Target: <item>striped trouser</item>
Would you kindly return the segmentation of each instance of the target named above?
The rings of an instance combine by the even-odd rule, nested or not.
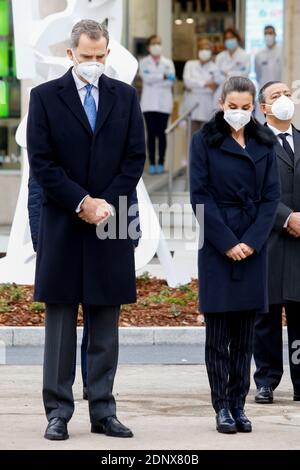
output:
[[[211,389],[212,404],[216,412],[223,408],[244,408],[245,401],[250,387],[250,379],[251,359],[253,351],[253,336],[255,316],[255,311],[243,311],[239,312],[206,313],[205,317],[206,323],[206,335],[205,358],[208,376]]]

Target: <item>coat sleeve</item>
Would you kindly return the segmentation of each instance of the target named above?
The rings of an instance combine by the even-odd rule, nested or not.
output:
[[[114,178],[109,186],[104,191],[101,195],[101,198],[106,200],[110,204],[118,211],[119,207],[119,198],[122,196],[128,196],[134,192],[143,173],[146,156],[145,145],[145,139],[144,122],[137,95],[135,90],[133,90],[133,95],[129,121],[127,140],[123,158],[120,165],[119,172]]]
[[[276,155],[274,151],[271,151],[268,156],[268,161],[263,188],[261,196],[261,200],[258,209],[256,218],[253,224],[250,226],[242,237],[241,242],[244,243],[253,248],[259,253],[268,239],[274,224],[277,209],[281,195],[279,173]]]
[[[42,188],[47,196],[69,211],[75,211],[78,205],[88,193],[85,189],[69,178],[64,170],[57,161],[51,141],[50,129],[45,109],[40,96],[37,90],[33,89],[31,92],[27,128],[27,147],[30,167],[33,175],[37,182]]]
[[[202,89],[205,87],[205,80],[195,79],[192,74],[192,63],[189,61],[185,64],[184,69],[183,76],[185,87],[190,90],[195,91]]]
[[[207,152],[201,134],[197,133],[193,137],[191,145],[190,158],[190,176],[191,202],[194,212],[202,230],[201,223],[198,217],[199,213],[200,205],[204,205],[204,236],[221,254],[225,254],[230,249],[239,244],[239,240],[229,227],[225,224],[220,211],[212,195],[209,190],[209,177],[207,157]]]
[[[281,232],[283,229],[284,225],[289,217],[294,211],[290,207],[286,206],[283,202],[280,201],[277,211],[274,225],[273,230]]]
[[[34,178],[32,174],[30,174],[28,182],[28,209],[29,221],[31,236],[33,247],[35,252],[37,251],[38,237],[40,221],[41,209],[42,190],[41,188]]]
[[[141,60],[140,66],[139,73],[142,80],[145,84],[152,86],[158,85],[161,87],[168,88],[172,88],[174,84],[174,81],[166,79],[165,75],[161,72],[160,71],[148,70],[146,64],[142,61]],[[175,77],[175,68],[174,64],[171,60],[170,63],[170,73],[172,73]]]

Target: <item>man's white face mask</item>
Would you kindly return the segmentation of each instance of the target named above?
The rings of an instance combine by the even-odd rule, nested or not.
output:
[[[285,121],[285,120],[289,120],[293,118],[295,111],[295,106],[292,100],[283,94],[282,96],[275,101],[272,105],[266,104],[266,105],[271,107],[271,113],[267,113],[267,115],[275,116],[277,119]]]
[[[77,75],[85,79],[89,84],[96,82],[97,82],[104,72],[105,68],[105,64],[97,62],[92,61],[88,61],[79,63],[75,55],[74,51],[73,51],[74,67]]]

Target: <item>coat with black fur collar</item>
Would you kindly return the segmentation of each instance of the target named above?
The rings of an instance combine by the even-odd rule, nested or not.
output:
[[[200,308],[204,313],[254,310],[263,312],[268,310],[267,266],[267,241],[274,223],[277,208],[280,198],[280,186],[276,155],[274,151],[275,138],[270,131],[252,120],[245,128],[246,148],[242,148],[231,136],[230,128],[220,112],[198,132],[193,136],[190,157],[190,176],[191,204],[200,224],[203,246],[199,251],[198,267],[199,271],[199,286]],[[233,261],[226,256],[226,251],[243,242],[256,250],[252,256],[240,262]],[[201,205],[204,205],[204,225],[201,219]]]

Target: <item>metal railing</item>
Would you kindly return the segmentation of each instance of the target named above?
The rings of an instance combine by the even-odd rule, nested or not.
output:
[[[172,204],[172,200],[174,177],[175,177],[174,170],[175,148],[175,131],[180,124],[184,121],[188,122],[187,123],[187,155],[186,178],[187,183],[188,181],[188,170],[189,166],[188,163],[189,151],[190,143],[192,135],[192,121],[191,117],[194,110],[198,108],[199,104],[197,102],[191,109],[186,112],[170,125],[165,131],[166,137],[171,136],[170,143],[169,158],[168,167],[168,203],[170,207]]]

